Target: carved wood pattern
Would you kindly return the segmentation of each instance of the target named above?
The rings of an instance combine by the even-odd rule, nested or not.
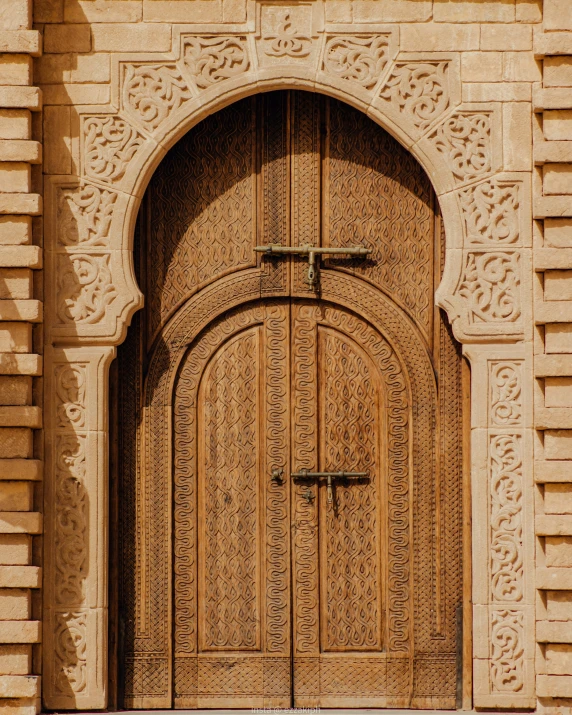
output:
[[[359,698],[364,706],[455,706],[456,640],[454,612],[460,597],[460,513],[459,352],[440,314],[433,315],[434,200],[426,177],[408,154],[396,155],[390,138],[354,111],[334,101],[278,92],[233,105],[189,132],[179,167],[174,158],[148,193],[147,231],[142,231],[140,281],[147,286],[147,313],[135,322],[121,355],[122,395],[121,478],[126,510],[121,532],[125,705],[135,707],[213,707],[289,705],[291,690],[290,651],[293,647],[295,704],[348,707]],[[311,296],[296,280],[292,288],[309,299],[286,301],[290,260],[255,261],[251,243],[319,242],[375,245],[376,255],[368,262],[328,261],[321,273],[320,294]],[[269,480],[271,469],[313,468],[346,460],[340,468],[354,468],[355,459],[379,464],[373,483],[337,487],[345,527],[326,509],[324,488],[308,485],[316,500],[307,504],[300,484],[292,485],[292,531],[288,489]],[[182,208],[172,186],[190,185],[189,170],[227,160],[204,141],[218,131],[227,143],[233,138],[250,152],[238,169],[233,153],[226,166],[233,178],[210,165],[200,171],[219,178],[212,197],[203,197],[202,213]],[[222,237],[235,230],[234,258],[222,266],[211,252],[211,273],[189,279],[187,236],[198,242],[215,229]],[[361,574],[350,597],[332,556],[339,549]],[[252,538],[244,543],[238,563],[231,566],[231,551],[256,527],[261,576],[254,579]],[[222,557],[203,578],[200,539]],[[209,527],[232,512],[227,531],[211,540]],[[352,604],[367,603],[363,619],[351,618]],[[320,120],[329,113],[329,138],[320,134]],[[209,464],[209,433],[220,446]],[[202,592],[210,594],[210,616],[201,605]],[[237,514],[246,514],[243,534],[237,533]],[[238,184],[246,199],[236,215]],[[246,594],[247,610],[238,608],[237,593]],[[380,418],[367,417],[377,399]],[[371,549],[367,539],[379,528],[379,536]],[[295,564],[291,594],[289,564]],[[357,427],[345,435],[344,421]],[[212,475],[207,497],[202,485]],[[320,238],[320,211],[326,223]],[[294,633],[289,634],[291,602]]]

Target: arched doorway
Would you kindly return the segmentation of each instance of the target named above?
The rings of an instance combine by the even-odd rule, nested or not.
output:
[[[116,449],[113,465],[117,526],[118,677],[124,707],[356,706],[454,708],[458,685],[462,591],[462,480],[461,357],[442,313],[434,307],[433,295],[442,267],[443,240],[438,208],[429,180],[412,156],[366,116],[335,100],[306,92],[272,92],[237,102],[197,125],[169,152],[152,179],[140,214],[135,261],[147,308],[136,315],[125,344],[118,350]],[[294,254],[266,255],[253,249],[271,245],[287,247],[367,248],[368,256],[322,256],[314,282],[308,280],[308,256]]]

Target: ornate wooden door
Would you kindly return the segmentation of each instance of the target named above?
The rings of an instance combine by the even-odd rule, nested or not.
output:
[[[433,306],[433,293],[441,268],[442,238],[436,202],[426,175],[408,153],[364,115],[336,101],[301,92],[279,92],[244,100],[212,116],[194,129],[167,155],[148,188],[137,233],[136,267],[147,301],[119,352],[117,387],[117,448],[112,470],[117,518],[117,661],[120,704],[127,708],[288,706],[453,708],[456,704],[460,638],[457,615],[462,601],[460,355],[443,317]],[[255,245],[370,247],[368,259],[328,258],[319,264],[319,282],[313,287],[306,281],[307,261],[300,257],[261,258]],[[303,472],[366,472],[368,477],[333,481],[291,478]]]

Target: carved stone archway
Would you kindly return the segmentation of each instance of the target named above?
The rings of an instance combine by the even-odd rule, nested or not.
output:
[[[78,177],[49,177],[46,189],[47,314],[46,319],[46,500],[44,698],[48,708],[105,708],[107,700],[107,398],[109,365],[142,298],[134,277],[131,252],[135,220],[146,185],[165,152],[194,124],[234,100],[256,92],[301,87],[335,96],[365,112],[398,139],[424,167],[440,200],[447,240],[445,274],[435,299],[446,311],[471,363],[475,387],[472,400],[473,598],[475,702],[478,707],[534,707],[534,599],[532,537],[522,526],[531,516],[532,423],[526,394],[532,384],[530,341],[522,342],[530,325],[530,289],[530,173],[503,172],[500,106],[462,103],[457,53],[400,54],[397,29],[381,25],[325,26],[322,4],[305,1],[294,4],[260,2],[254,19],[244,26],[177,27],[171,53],[115,56],[112,106],[78,106],[74,145]],[[422,83],[439,88],[421,104],[402,87]]]

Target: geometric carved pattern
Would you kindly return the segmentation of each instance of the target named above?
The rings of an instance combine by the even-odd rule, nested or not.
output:
[[[83,185],[75,189],[61,189],[59,193],[57,210],[58,218],[58,243],[60,247],[91,246],[107,246],[112,215],[117,196],[114,192],[91,185]]]
[[[458,292],[466,301],[469,323],[516,322],[521,315],[519,254],[512,252],[508,253],[494,252],[486,253],[468,252],[466,256],[464,270]]]
[[[491,112],[458,112],[444,121],[429,137],[434,146],[443,156],[458,183],[462,183],[479,178],[491,171],[493,162],[492,153],[491,122]]]
[[[340,78],[356,82],[365,88],[370,89],[376,84],[388,61],[389,35],[358,37],[335,36],[327,40],[324,56],[324,70]]]
[[[228,36],[201,37],[183,36],[183,60],[198,88],[204,89],[220,81],[235,77],[249,70],[250,64],[246,42],[246,38],[242,36]]]
[[[57,267],[58,271],[57,279],[58,299],[57,307],[58,315],[62,323],[96,323],[104,318],[107,307],[114,301],[118,294],[112,278],[109,255],[92,255],[75,253],[67,255],[59,254]]]
[[[144,137],[128,124],[125,120],[115,116],[86,117],[83,126],[84,158],[84,170],[86,175],[94,179],[109,182],[119,181],[124,175],[130,162],[145,141]]]
[[[463,211],[463,216],[468,243],[485,245],[490,244],[515,244],[520,237],[520,205],[519,194],[522,189],[520,184],[516,182],[500,182],[496,180],[490,180],[467,189],[460,193],[460,199]]]

